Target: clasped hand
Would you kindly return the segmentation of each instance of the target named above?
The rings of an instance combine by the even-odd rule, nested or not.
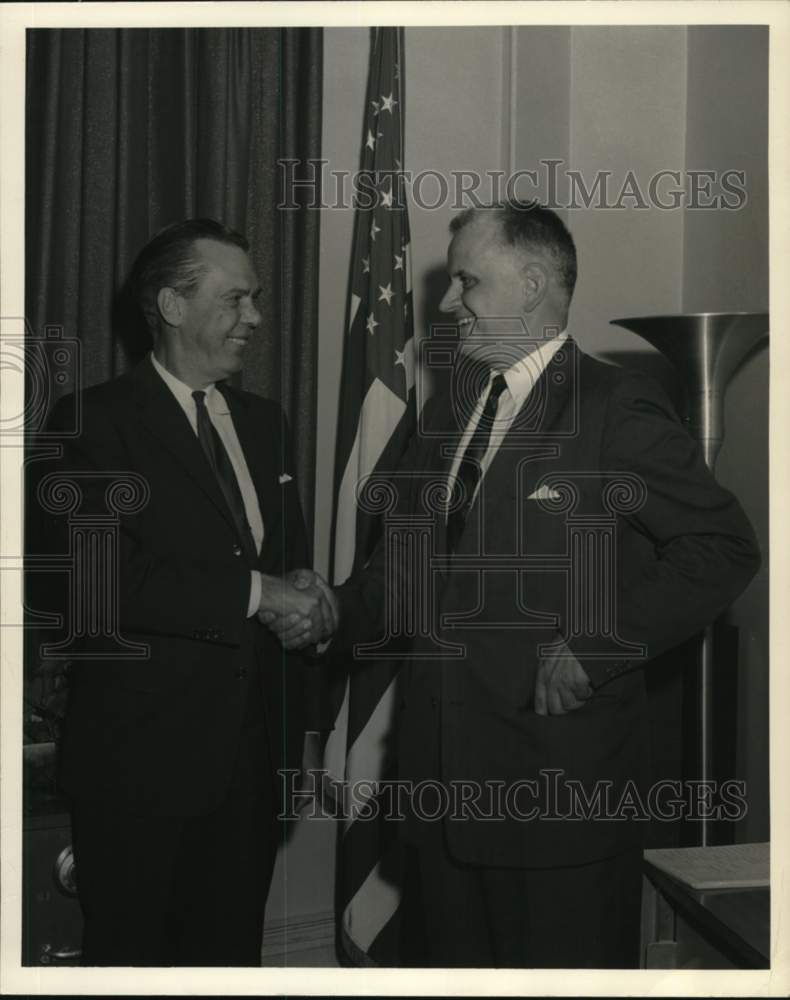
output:
[[[537,715],[563,715],[582,707],[593,694],[588,676],[568,646],[563,642],[557,644],[550,654],[540,659],[536,679],[534,697],[534,709]]]
[[[262,591],[258,614],[259,620],[277,635],[283,647],[288,650],[300,649],[328,639],[336,631],[339,619],[338,604],[332,590],[320,574],[308,569],[299,569],[289,573],[282,579],[263,576],[262,581]]]

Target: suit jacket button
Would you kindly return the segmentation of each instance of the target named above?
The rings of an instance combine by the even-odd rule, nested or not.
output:
[[[237,544],[236,543],[233,547],[233,552],[234,556],[240,556],[242,552],[241,546]]]
[[[237,678],[242,679],[246,677],[248,672],[246,668],[242,667],[237,670]]]

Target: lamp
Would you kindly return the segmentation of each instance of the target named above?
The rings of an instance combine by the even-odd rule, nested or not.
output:
[[[724,436],[724,392],[734,372],[755,346],[769,335],[769,314],[752,312],[723,313],[704,313],[635,317],[612,320],[612,324],[621,326],[638,334],[659,350],[677,368],[686,389],[686,401],[682,415],[691,432],[701,445],[706,463],[713,473]],[[713,625],[704,630],[698,653],[698,670],[699,778],[703,781],[712,779],[712,762],[714,714],[713,647]],[[700,825],[700,842],[704,846],[710,842],[710,820],[703,815]]]

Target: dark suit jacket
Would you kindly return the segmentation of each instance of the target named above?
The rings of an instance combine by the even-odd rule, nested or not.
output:
[[[536,867],[585,862],[610,855],[638,841],[641,824],[612,820],[537,818],[569,814],[568,782],[575,782],[594,812],[599,790],[616,809],[621,795],[644,778],[646,714],[643,668],[649,660],[703,628],[730,604],[757,570],[759,556],[753,532],[736,499],[714,481],[701,454],[658,386],[643,376],[592,360],[571,341],[550,362],[488,469],[456,553],[442,570],[440,557],[445,550],[444,516],[431,509],[429,484],[445,481],[468,413],[450,396],[430,400],[400,472],[396,513],[432,518],[436,556],[433,560],[431,635],[414,638],[404,670],[398,742],[401,778],[425,774],[420,761],[431,743],[429,713],[414,710],[410,700],[433,692],[440,711],[438,754],[443,782],[504,783],[505,789],[530,780],[504,807],[501,821],[482,818],[492,800],[484,797],[445,827],[451,852],[460,860],[476,864]],[[398,542],[381,545],[365,569],[340,589],[344,627],[338,643],[363,642],[381,634],[385,595],[396,585],[404,595],[415,592]],[[566,636],[596,690],[584,707],[560,716],[539,717],[532,706],[540,645],[555,641]],[[437,642],[462,644],[463,656],[419,657],[437,651]],[[560,771],[559,803],[552,802],[553,771]],[[583,592],[568,582],[587,576],[591,583]],[[592,570],[569,576],[569,564]]]
[[[120,516],[118,612],[122,637],[151,647],[147,660],[123,659],[76,660],[71,666],[69,703],[61,751],[61,785],[72,796],[100,799],[126,809],[156,814],[191,815],[217,806],[230,780],[244,708],[252,685],[262,685],[273,767],[298,767],[308,709],[310,728],[322,727],[319,699],[307,690],[320,675],[307,670],[299,656],[285,655],[275,638],[253,618],[246,618],[251,579],[233,522],[197,438],[172,394],[147,360],[130,373],[59,402],[49,422],[50,433],[73,426],[75,405],[81,405],[81,433],[74,439],[64,438],[64,456],[54,467],[58,472],[132,472],[144,478],[150,495],[140,511]],[[297,492],[285,418],[278,404],[227,386],[223,388],[258,497],[266,533],[256,568],[273,576],[309,563],[308,546]],[[86,495],[79,514],[106,513],[104,485],[80,479]],[[66,549],[65,518],[49,518],[55,551]]]

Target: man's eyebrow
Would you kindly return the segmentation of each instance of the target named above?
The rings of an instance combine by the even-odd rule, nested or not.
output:
[[[262,286],[258,286],[252,291],[247,287],[237,287],[229,289],[223,293],[223,297],[230,298],[230,297],[250,295],[252,298],[256,298],[262,291]]]

